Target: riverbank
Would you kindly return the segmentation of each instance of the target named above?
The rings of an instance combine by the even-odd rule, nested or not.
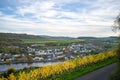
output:
[[[109,65],[116,62],[116,58],[114,56],[113,58],[109,58],[105,60],[95,64],[89,65],[85,67],[80,69],[80,68],[74,70],[68,73],[67,73],[60,75],[56,75],[55,79],[58,79],[56,78],[63,80],[72,80],[76,79],[81,76],[96,70],[108,65]],[[19,71],[27,71],[23,69],[25,68],[25,67],[22,69],[16,70]],[[0,72],[0,74],[1,74],[7,71],[2,71],[4,72]],[[33,68],[35,68],[34,66]],[[45,65],[46,65],[46,64],[45,63]],[[54,80],[54,79],[53,78],[53,80]]]
[[[7,72],[5,71],[9,69],[7,68],[13,67],[17,70],[19,70],[23,69],[27,67],[41,67],[46,65],[50,65],[58,63],[61,63],[58,61],[54,62],[33,62],[25,63],[27,62],[22,63],[18,63],[4,64],[0,65],[0,74],[5,73],[3,72]]]
[[[13,64],[26,63],[41,63],[54,62],[64,62],[66,60],[48,60],[44,61],[12,61],[8,63],[4,61],[2,62],[0,62],[0,65],[7,64]]]
[[[20,79],[29,80],[33,80],[37,79],[40,80],[38,79],[47,80],[73,80],[78,77],[80,76],[80,74],[84,75],[84,74],[95,70],[102,67],[112,63],[117,60],[116,59],[115,57],[116,55],[115,51],[108,51],[110,52],[101,53],[99,54],[86,56],[82,58],[77,58],[72,60],[66,61],[65,62],[52,65],[47,65],[43,67],[38,68],[33,70],[31,70],[28,72],[25,71],[17,73],[17,75],[13,73],[14,74],[11,74],[6,77],[3,78],[5,79],[13,78],[11,79],[13,80]]]

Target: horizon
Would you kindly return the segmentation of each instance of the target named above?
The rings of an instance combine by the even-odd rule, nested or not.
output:
[[[63,0],[65,1],[57,0],[32,0],[11,0],[13,1],[8,0],[4,0],[0,2],[0,32],[5,33],[14,33],[21,34],[40,35],[56,36],[71,37],[85,37],[83,36],[92,37],[101,37],[118,36],[118,33],[114,33],[112,30],[112,26],[116,17],[119,13],[120,7],[120,1],[118,0],[83,0],[85,1],[77,0]]]
[[[79,36],[75,37],[65,36],[59,36],[47,35],[42,35],[38,34],[40,35],[36,34],[32,34],[22,33],[11,33],[13,32],[10,33],[0,32],[1,35],[1,33],[6,34],[15,34],[22,35],[22,34],[35,36],[44,37],[46,36],[51,37],[62,37],[75,38],[83,37],[87,37],[100,38],[113,37],[119,37],[117,36],[106,36],[102,37],[96,36]]]

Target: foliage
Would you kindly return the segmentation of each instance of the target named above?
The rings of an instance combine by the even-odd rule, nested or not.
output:
[[[116,18],[114,22],[113,29],[113,31],[116,31],[114,32],[119,31],[120,31],[120,12],[119,14]]]
[[[6,63],[9,64],[11,63],[11,60],[10,59],[6,59]]]
[[[7,39],[5,38],[10,39],[25,39],[28,38],[26,39],[30,38],[28,39],[33,38],[40,38],[40,36],[31,35],[23,34],[10,33],[0,33],[1,40],[2,39]]]
[[[71,72],[60,75],[56,76],[56,78],[52,79],[55,80],[57,78],[57,79],[62,80],[75,80],[79,77],[86,74],[101,68],[108,65],[113,63],[116,62],[116,58],[109,58],[107,59],[103,60],[105,61],[101,61],[98,63],[87,65],[87,66],[83,68],[79,68],[75,69],[72,71]],[[49,78],[48,80],[50,80]]]
[[[117,57],[116,55],[117,59],[117,67],[115,72],[114,73],[113,75],[112,73],[110,80],[120,80],[120,43],[119,41],[118,47],[116,51]]]
[[[82,58],[72,59],[74,60],[69,60],[65,62],[60,63],[52,65],[47,65],[41,68],[39,68],[32,70],[28,73],[24,71],[23,72],[19,72],[17,76],[11,74],[11,78],[10,75],[8,78],[4,78],[7,80],[8,80],[9,77],[10,77],[11,80],[15,79],[20,80],[47,80],[53,78],[57,75],[61,75],[65,73],[68,73],[74,70],[79,68],[80,69],[81,69],[91,64],[93,64],[97,63],[101,61],[105,61],[103,60],[116,56],[116,53],[113,51],[109,51],[111,52],[102,53],[94,55],[90,55]],[[0,80],[5,80],[1,78],[0,78]],[[12,78],[14,79],[11,79]]]
[[[113,80],[120,80],[120,36],[119,37],[118,40],[118,47],[116,51],[117,55],[117,66],[116,70],[113,75],[112,75],[110,79]],[[120,32],[120,13],[116,18],[116,20],[114,22],[113,31],[118,32],[119,32],[119,35],[120,35],[120,34],[119,30]]]
[[[7,74],[10,74],[15,72],[17,70],[13,67],[11,67],[7,70]]]
[[[0,80],[5,80],[9,79],[12,80],[16,80],[16,79],[15,75],[12,74],[16,72],[16,69],[13,67],[9,67],[11,68],[7,68],[9,69],[4,73],[0,75],[4,77],[0,78]]]
[[[32,56],[28,56],[28,60],[31,61],[33,61],[33,57]]]
[[[12,45],[8,46],[4,45],[0,45],[0,53],[9,53],[16,54],[23,53],[27,53],[27,49],[23,47],[14,46]],[[22,44],[21,43],[21,45],[22,45]]]

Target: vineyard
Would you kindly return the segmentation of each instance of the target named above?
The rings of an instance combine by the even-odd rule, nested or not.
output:
[[[16,75],[13,73],[8,76],[9,77],[4,77],[0,78],[0,80],[61,80],[56,78],[55,77],[55,76],[60,75],[71,72],[72,71],[79,68],[80,69],[81,69],[89,65],[99,63],[97,62],[103,61],[109,58],[111,58],[115,56],[116,56],[116,55],[115,51],[110,51],[110,52],[95,54],[97,55],[92,55],[86,56],[82,58],[78,58],[64,62],[52,65],[47,65],[43,67],[32,70],[29,72],[22,71],[20,72]]]

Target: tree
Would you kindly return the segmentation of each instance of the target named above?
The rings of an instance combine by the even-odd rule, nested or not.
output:
[[[119,33],[120,29],[120,13],[116,18],[115,22],[114,20],[113,31],[117,32],[115,31],[118,31]]]
[[[118,32],[119,34],[118,42],[118,46],[116,51],[117,55],[117,67],[115,73],[111,76],[111,80],[120,80],[120,32],[119,33],[120,30],[120,13],[116,18],[116,20],[114,22],[113,31]]]
[[[28,56],[28,60],[31,61],[33,61],[33,57],[32,56]]]
[[[5,53],[9,53],[9,51],[7,47],[3,45],[4,46],[0,46],[0,52]]]

